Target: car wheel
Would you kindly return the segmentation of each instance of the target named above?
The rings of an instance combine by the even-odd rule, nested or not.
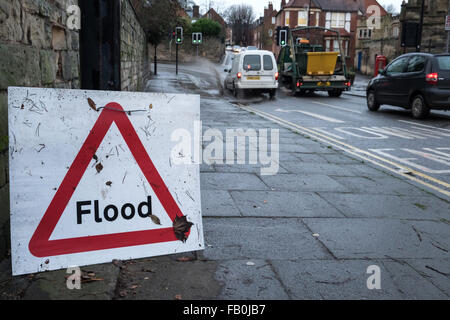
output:
[[[343,91],[341,90],[330,90],[332,91],[328,91],[328,95],[331,97],[340,97],[342,95]]]
[[[417,95],[412,99],[411,104],[411,110],[413,117],[417,119],[421,119],[429,115],[430,111],[429,107],[427,106],[425,101],[422,95]]]
[[[372,90],[368,92],[367,97],[367,106],[370,111],[375,112],[379,110],[380,106],[380,105],[376,100],[375,91]]]

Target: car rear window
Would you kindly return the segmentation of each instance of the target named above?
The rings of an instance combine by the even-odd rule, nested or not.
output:
[[[243,66],[244,70],[251,71],[260,71],[261,69],[261,59],[260,55],[246,55],[244,58]]]
[[[450,56],[440,56],[442,57],[437,57],[437,59],[439,66],[440,70],[446,71],[450,71]]]
[[[264,66],[264,70],[270,71],[268,70],[273,70],[274,67],[272,57],[269,55],[264,55],[263,60]]]

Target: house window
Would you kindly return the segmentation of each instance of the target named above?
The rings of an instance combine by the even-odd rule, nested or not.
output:
[[[298,11],[298,26],[307,26],[308,24],[308,12],[306,11]]]
[[[285,13],[285,26],[290,26],[290,13],[291,12],[287,11]]]
[[[372,36],[372,30],[370,29],[359,29],[359,33],[358,35],[360,39],[362,39],[371,38]]]
[[[339,48],[339,43],[337,39],[336,39],[334,40],[333,41],[333,50],[334,52],[338,52],[340,51]]]
[[[331,27],[334,28],[343,28],[345,27],[346,15],[345,13],[336,12],[332,12],[334,13],[331,13]]]
[[[399,35],[399,28],[398,27],[394,27],[393,30],[393,35],[394,37],[398,37]]]
[[[330,52],[331,51],[330,48],[331,50],[330,44],[330,40],[326,40],[326,44],[325,49],[326,47],[326,52]]]
[[[346,13],[345,16],[345,30],[348,32],[352,31],[351,30],[351,15],[350,13]]]
[[[319,12],[316,12],[316,26],[319,26],[319,22],[320,16]]]
[[[276,22],[276,17],[272,17],[272,24],[275,24]]]

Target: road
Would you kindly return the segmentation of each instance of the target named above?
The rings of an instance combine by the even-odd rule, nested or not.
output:
[[[293,96],[290,90],[283,87],[279,89],[276,100],[270,100],[267,96],[248,93],[244,98],[237,101],[232,96],[230,92],[226,93],[226,97],[231,102],[244,109],[258,114],[291,129],[326,143],[335,148],[341,149],[354,156],[377,165],[395,174],[399,174],[446,199],[450,199],[450,114],[442,111],[433,111],[427,119],[421,120],[414,120],[408,110],[391,106],[382,106],[378,112],[372,112],[368,111],[364,97],[351,94],[345,94],[339,98],[330,98],[326,93],[318,92],[308,96]]]

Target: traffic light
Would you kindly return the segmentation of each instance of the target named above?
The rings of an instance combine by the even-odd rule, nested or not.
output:
[[[192,33],[192,43],[196,45],[198,45],[202,44],[202,33]]]
[[[183,28],[181,27],[176,27],[175,34],[175,40],[176,44],[182,44],[183,42]]]
[[[280,46],[284,47],[285,46],[287,45],[287,30],[280,30]]]
[[[288,43],[288,33],[289,27],[277,27],[276,40],[276,44],[279,46],[286,46]]]

